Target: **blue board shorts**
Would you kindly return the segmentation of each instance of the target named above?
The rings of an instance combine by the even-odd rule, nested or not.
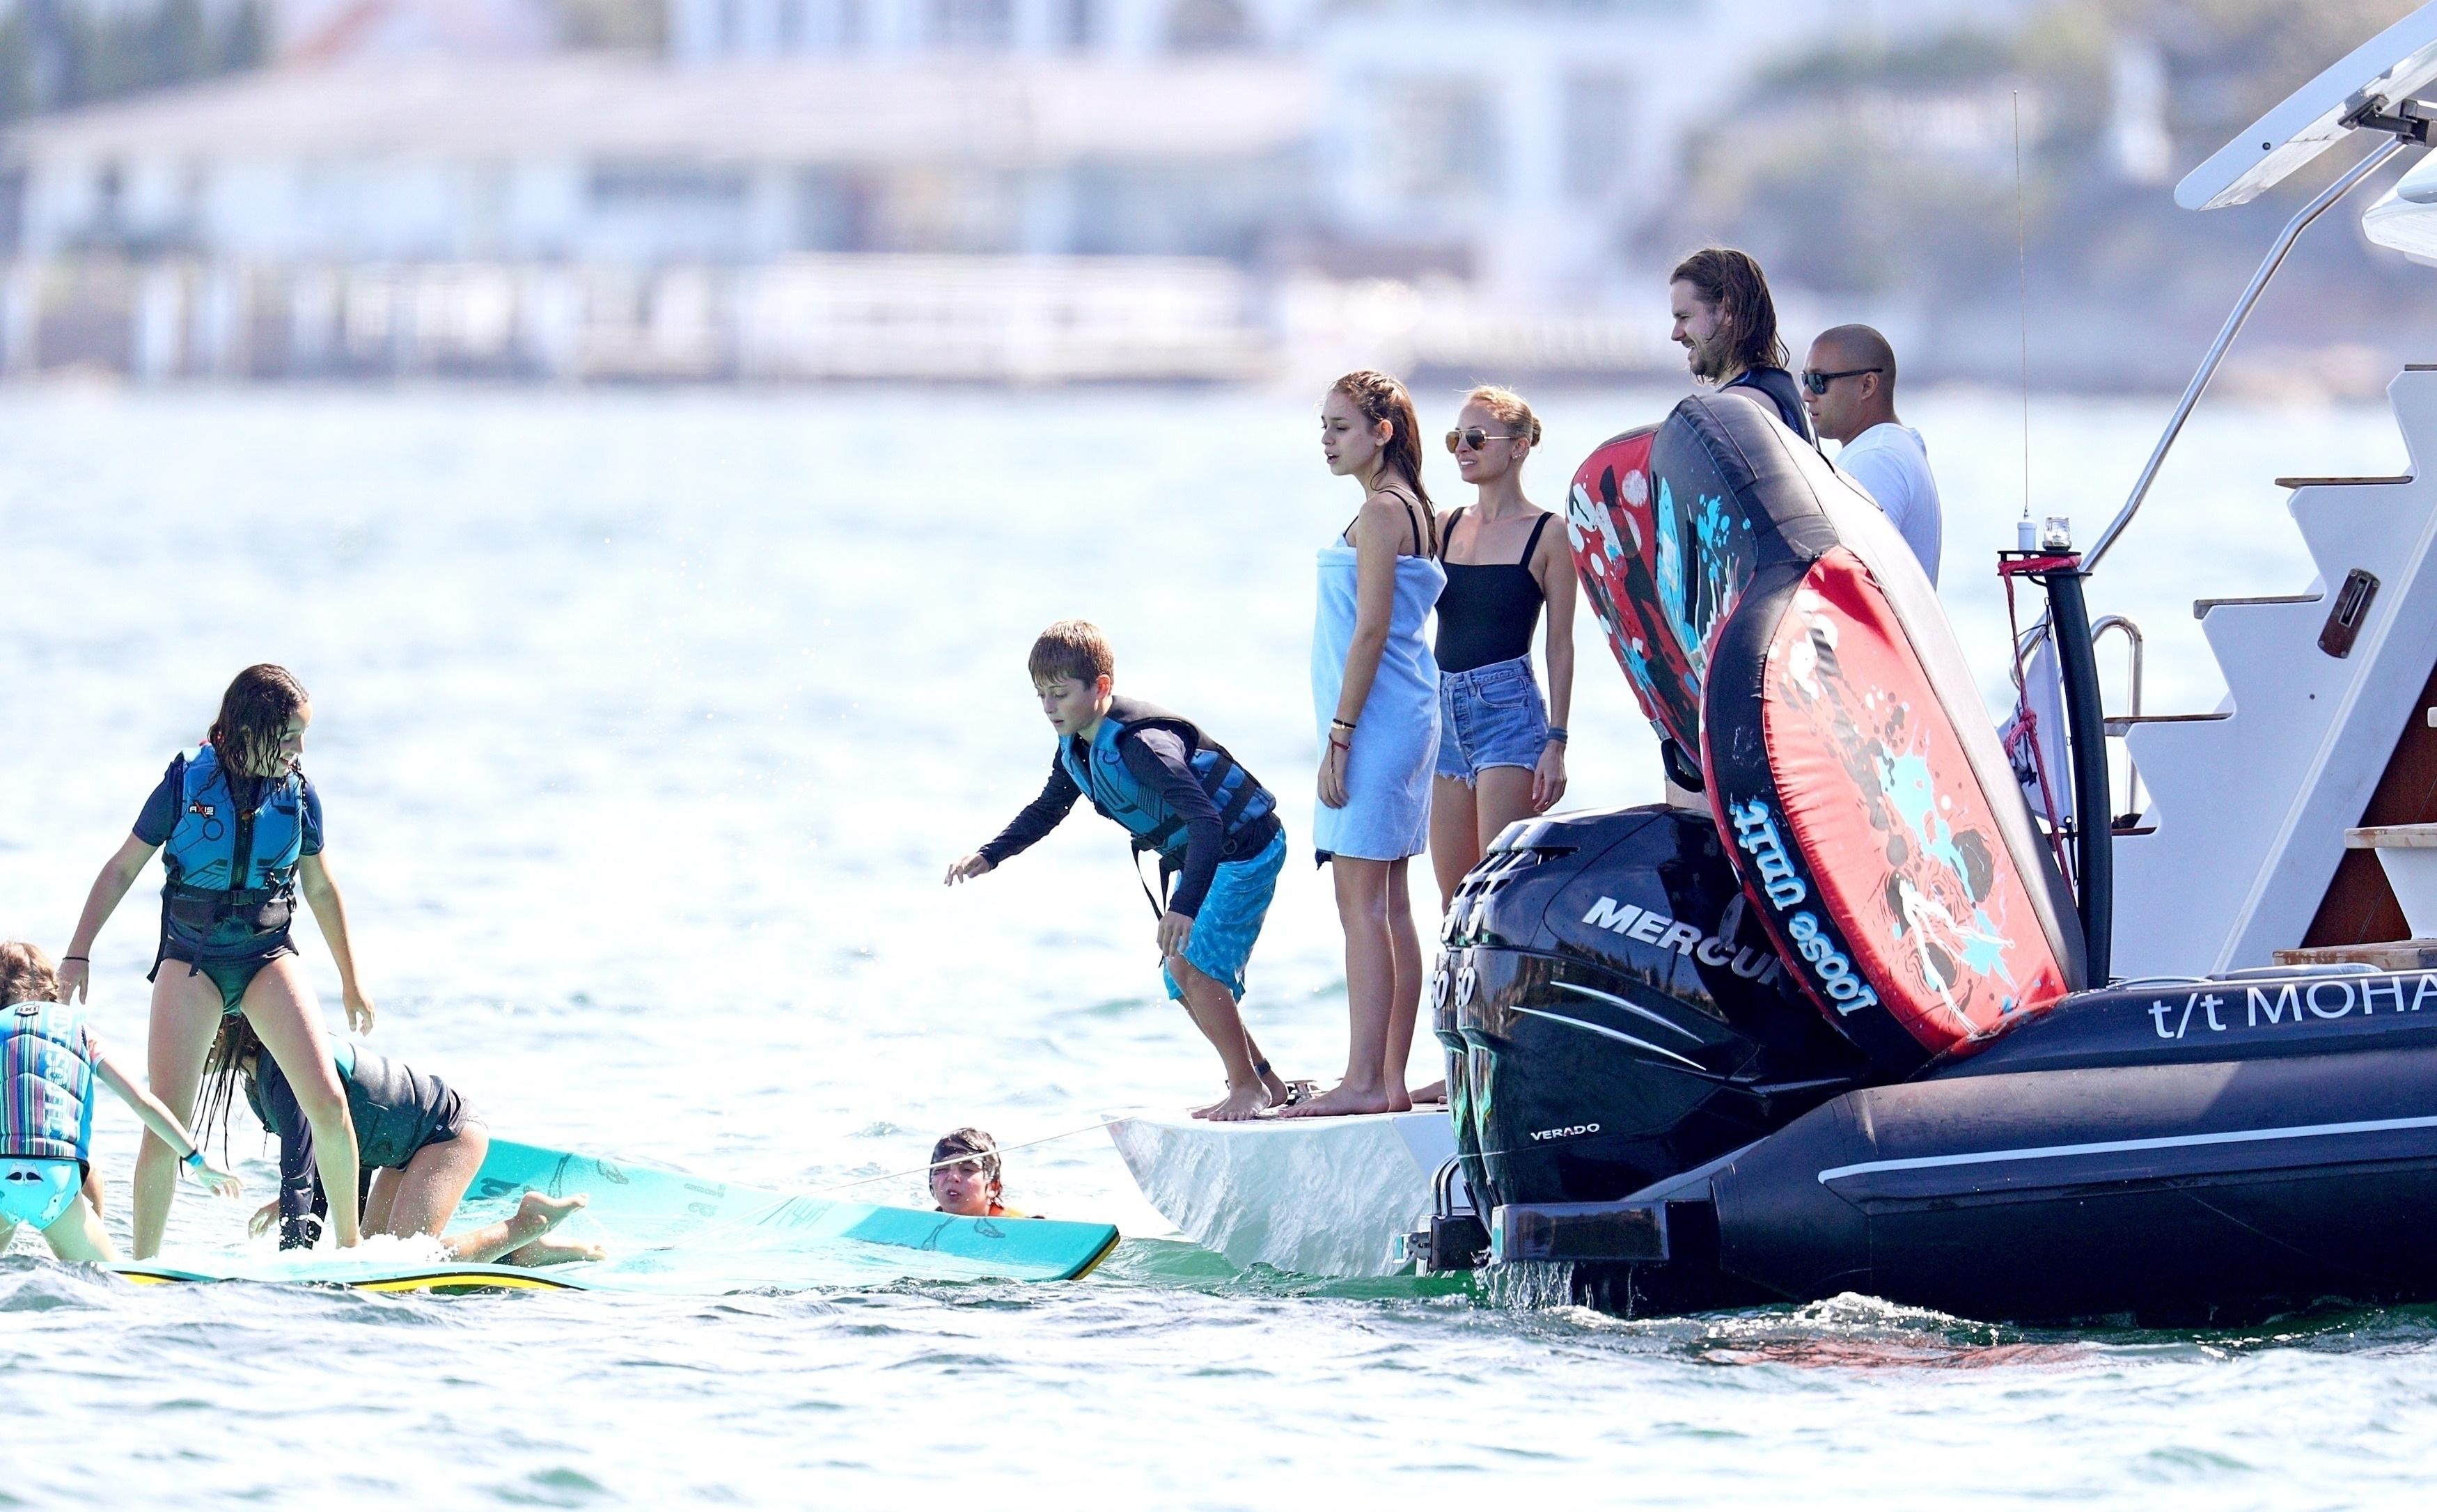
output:
[[[1194,968],[1222,985],[1239,1001],[1244,993],[1246,969],[1289,851],[1282,826],[1279,835],[1254,858],[1220,863],[1194,923],[1183,958]],[[1182,1001],[1183,992],[1165,965],[1161,973],[1169,998]]]
[[[1437,775],[1474,784],[1481,771],[1498,765],[1535,770],[1547,741],[1548,725],[1544,703],[1528,655],[1456,673],[1442,673],[1440,685],[1441,737],[1435,769]]]
[[[79,1193],[84,1181],[83,1165],[76,1159],[0,1157],[0,1222],[30,1225],[39,1230],[47,1228],[62,1215]]]

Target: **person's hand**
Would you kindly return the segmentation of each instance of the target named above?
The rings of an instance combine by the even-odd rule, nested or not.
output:
[[[204,1160],[200,1166],[190,1167],[198,1182],[216,1196],[234,1198],[241,1194],[243,1189],[240,1178]],[[260,1232],[261,1214],[257,1213],[254,1232]],[[264,1210],[275,1213],[276,1202]]]
[[[1566,760],[1566,741],[1552,740],[1546,743],[1534,770],[1532,796],[1534,813],[1545,813],[1561,799],[1567,788]]]
[[[961,858],[951,865],[946,875],[945,885],[953,886],[960,882],[971,880],[994,869],[992,863],[979,853],[973,853]]]
[[[369,1034],[373,1029],[376,1016],[374,1007],[359,989],[351,985],[344,989],[342,996],[348,1024],[353,1032],[359,1034]]]
[[[1341,742],[1333,736],[1328,744],[1320,766],[1318,777],[1318,797],[1321,804],[1332,808],[1345,808],[1348,797],[1346,772],[1350,755],[1350,735]]]
[[[1194,919],[1169,909],[1160,919],[1157,931],[1158,945],[1164,958],[1181,958],[1190,942],[1194,925]]]
[[[90,964],[80,956],[61,960],[57,972],[59,982],[60,1001],[63,1004],[73,1004],[84,999],[89,989]]]
[[[249,1220],[248,1230],[250,1237],[258,1238],[267,1232],[279,1216],[279,1204],[275,1199],[259,1208]]]

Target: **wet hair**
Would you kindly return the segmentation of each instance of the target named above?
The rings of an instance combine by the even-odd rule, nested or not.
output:
[[[1765,275],[1757,261],[1740,250],[1709,247],[1686,256],[1674,269],[1669,282],[1691,282],[1702,302],[1717,306],[1724,316],[1727,348],[1730,359],[1744,368],[1787,367],[1788,354],[1779,332],[1777,316]]]
[[[1027,659],[1027,672],[1037,684],[1062,677],[1089,685],[1103,676],[1114,677],[1114,655],[1103,633],[1096,625],[1081,619],[1065,619],[1052,624],[1036,638]]]
[[[227,1127],[239,1078],[250,1079],[249,1068],[258,1066],[258,1057],[266,1051],[253,1024],[241,1013],[224,1017],[205,1060],[190,1128],[200,1148],[217,1127],[224,1159],[227,1148]]]
[[[934,1171],[946,1163],[971,1158],[978,1161],[987,1179],[993,1184],[1003,1184],[1002,1163],[999,1149],[993,1138],[987,1132],[969,1126],[956,1129],[939,1138],[933,1148],[931,1161]]]
[[[1867,324],[1851,323],[1830,328],[1815,339],[1815,346],[1824,342],[1846,356],[1836,364],[1838,368],[1852,367],[1877,370],[1882,379],[1882,392],[1892,399],[1896,384],[1897,365],[1892,347],[1881,333]]]
[[[302,685],[289,670],[273,664],[256,664],[239,672],[225,691],[218,717],[210,728],[208,739],[222,762],[232,771],[250,776],[276,775],[281,764],[278,753],[287,723],[308,705],[309,698]]]
[[[0,942],[0,1005],[59,1000],[60,985],[55,963],[40,947],[22,941]]]
[[[1464,405],[1478,405],[1486,409],[1511,433],[1535,445],[1541,441],[1542,426],[1528,403],[1518,394],[1501,386],[1484,384],[1474,387],[1464,397]]]
[[[1386,469],[1396,474],[1409,485],[1429,520],[1430,554],[1437,550],[1437,521],[1433,507],[1423,483],[1419,421],[1407,387],[1391,375],[1372,370],[1360,370],[1342,375],[1329,391],[1346,396],[1373,425],[1385,421],[1392,430],[1381,450]]]

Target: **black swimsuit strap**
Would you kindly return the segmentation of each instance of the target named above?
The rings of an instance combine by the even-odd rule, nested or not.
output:
[[[1531,532],[1524,550],[1517,564],[1529,569],[1536,549],[1537,542],[1552,515],[1544,512]]]
[[[1409,528],[1413,534],[1414,549],[1409,554],[1414,556],[1435,556],[1441,554],[1440,548],[1425,552],[1422,535],[1413,503],[1408,495],[1391,485],[1378,490],[1396,496],[1408,514]],[[1351,531],[1359,522],[1359,514],[1341,534],[1341,539],[1350,546],[1354,544],[1350,539]],[[1434,530],[1432,546],[1437,547],[1440,539]]]
[[[1450,512],[1441,525],[1437,554],[1443,561],[1451,549],[1453,531],[1458,522],[1464,517],[1468,506],[1460,506]]]

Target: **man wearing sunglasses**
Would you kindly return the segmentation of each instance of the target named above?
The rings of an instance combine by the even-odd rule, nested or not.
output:
[[[1869,494],[1909,544],[1934,586],[1937,581],[1942,536],[1941,508],[1921,437],[1898,420],[1893,401],[1898,369],[1891,347],[1880,333],[1867,325],[1848,324],[1823,332],[1811,346],[1801,379],[1802,400],[1821,439],[1842,443],[1835,465]]]

